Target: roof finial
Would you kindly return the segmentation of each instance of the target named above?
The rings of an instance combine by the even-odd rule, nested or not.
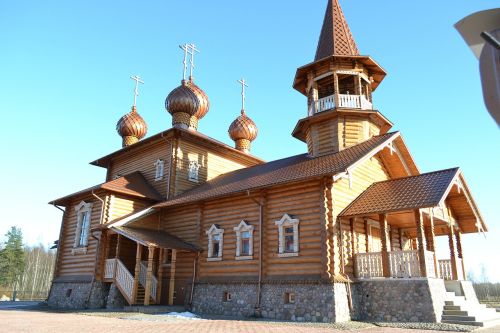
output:
[[[188,44],[190,43],[187,43],[183,45],[179,45],[180,48],[184,51],[183,68],[183,78],[184,82],[186,79],[187,67],[188,67],[187,62],[188,54],[190,57],[189,61],[190,63],[190,74],[189,78],[192,82],[193,77],[193,73],[195,65],[194,64],[194,57],[195,53],[200,52],[196,47],[194,43]]]
[[[237,82],[241,84],[242,88],[241,94],[242,98],[242,105],[241,114],[245,114],[245,98],[246,100],[245,91],[245,87],[249,87],[248,86],[244,78],[241,79],[237,81]]]
[[[134,105],[133,103],[134,109],[136,106],[136,102],[138,94],[139,96],[138,87],[139,83],[144,84],[144,83],[138,75],[134,75],[136,76],[131,76],[131,80],[132,79],[137,82],[135,83],[134,98]]]

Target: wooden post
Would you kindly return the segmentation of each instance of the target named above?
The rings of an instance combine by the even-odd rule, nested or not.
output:
[[[421,277],[427,277],[426,263],[425,259],[426,243],[426,239],[424,230],[424,226],[422,214],[419,209],[414,211],[417,232],[418,248],[418,254],[420,270]]]
[[[368,253],[369,253],[370,250],[369,245],[369,229],[368,218],[365,217],[363,220],[364,220],[365,239],[365,252]]]
[[[398,227],[399,239],[399,247],[401,251],[404,251],[404,247],[403,238],[404,234],[403,229],[399,228]]]
[[[462,279],[465,280],[466,280],[466,275],[464,262],[463,255],[461,240],[461,234],[460,230],[457,230],[455,237],[457,249],[457,255],[461,260],[461,267],[457,267],[457,271],[461,270],[462,272]]]
[[[174,299],[175,280],[176,260],[177,250],[172,248],[171,261],[170,277],[169,281],[168,300],[168,305],[173,305]]]
[[[108,242],[108,238],[107,236],[108,234],[106,230],[102,230],[99,242],[99,261],[96,266],[98,267],[97,273],[96,275],[96,279],[103,282],[104,278],[105,262],[107,257],[106,250]]]
[[[388,235],[388,228],[387,215],[385,214],[379,214],[379,220],[381,236],[381,244],[382,260],[383,276],[386,277],[390,277],[390,267],[388,249],[389,244]]]
[[[121,235],[119,234],[117,234],[117,241],[115,251],[115,262],[114,269],[113,278],[116,277],[116,272],[118,265],[117,261],[119,260],[120,243],[121,239]]]
[[[457,253],[454,240],[455,235],[454,234],[454,227],[450,221],[448,237],[449,243],[450,252],[451,268],[451,275],[452,280],[457,280],[458,278],[457,270],[456,255]]]
[[[163,278],[163,264],[164,258],[166,254],[165,252],[169,250],[167,249],[160,249],[158,264],[158,271],[157,275],[158,277],[158,281],[156,298],[156,302],[158,305],[161,301],[161,294]]]
[[[354,263],[353,267],[354,275],[355,276],[357,276],[356,265],[355,260],[356,260],[355,256],[358,252],[358,248],[357,235],[355,231],[355,223],[356,219],[354,218],[350,218],[351,239],[351,246],[352,252],[351,257],[352,255],[352,260]]]
[[[334,81],[335,99],[335,107],[338,108],[339,106],[340,97],[339,94],[340,94],[339,89],[338,75],[335,71],[334,73]]]
[[[145,292],[144,305],[149,305],[150,303],[151,291],[152,281],[153,269],[154,249],[153,247],[148,247],[148,261],[147,270],[146,281]]]
[[[137,243],[136,254],[136,259],[134,277],[134,281],[132,297],[132,304],[136,304],[137,298],[137,294],[139,283],[140,268],[142,253],[142,248],[141,244]]]
[[[435,245],[435,228],[433,214],[431,209],[430,215],[430,219],[429,236],[430,234],[429,241],[429,251],[433,251],[434,269],[435,273],[435,277],[438,278],[440,277],[439,268],[436,254]]]

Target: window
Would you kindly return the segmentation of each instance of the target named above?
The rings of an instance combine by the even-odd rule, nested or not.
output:
[[[158,181],[163,179],[164,171],[164,161],[160,159],[158,159],[154,164],[156,169],[155,174],[155,181]]]
[[[253,259],[253,234],[254,226],[250,225],[245,221],[241,221],[239,225],[233,229],[236,233],[236,255],[235,260],[248,260]]]
[[[294,304],[295,302],[295,293],[287,292],[284,295],[284,303],[287,304]]]
[[[279,221],[275,221],[275,223],[278,227],[278,257],[285,257],[298,256],[299,250],[299,220],[292,217],[285,213]]]
[[[72,252],[73,254],[78,253],[86,253],[88,242],[88,238],[90,229],[91,221],[92,203],[87,203],[83,201],[75,207],[76,216],[77,220],[77,226],[75,234],[74,248]]]
[[[194,182],[198,182],[198,178],[199,170],[200,166],[198,162],[193,160],[191,160],[189,161],[188,180]]]
[[[219,228],[214,223],[210,229],[206,231],[208,238],[208,252],[207,261],[221,261],[223,252],[223,238],[224,230]]]
[[[224,302],[228,302],[232,300],[232,296],[231,293],[230,293],[227,291],[225,291],[223,296],[223,300]]]

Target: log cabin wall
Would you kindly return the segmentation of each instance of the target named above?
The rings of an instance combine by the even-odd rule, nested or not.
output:
[[[76,197],[66,208],[62,223],[62,229],[60,243],[58,249],[58,257],[57,266],[54,278],[67,277],[71,276],[76,278],[84,276],[90,276],[94,274],[95,264],[95,259],[98,242],[92,236],[89,231],[86,253],[75,251],[74,247],[77,227],[77,213],[74,208],[83,201],[86,203],[92,203],[92,207],[90,223],[90,228],[98,226],[100,222],[101,210],[102,203],[90,194],[82,196]],[[99,190],[96,195],[105,200],[105,193]]]
[[[106,197],[104,214],[103,219],[103,223],[106,223],[135,212],[137,212],[152,204],[147,200],[142,200],[137,198],[133,198],[118,194],[111,194]]]
[[[221,149],[217,149],[213,147],[207,147],[183,138],[179,138],[177,143],[175,143],[174,162],[175,171],[173,171],[172,180],[170,191],[171,195],[176,195],[199,185],[224,173],[250,166],[255,164],[255,162],[250,163],[242,159],[235,155],[226,153]],[[190,180],[189,173],[189,164],[195,162],[199,167],[197,180]]]
[[[128,153],[114,159],[109,166],[108,177],[107,181],[113,180],[116,176],[123,176],[139,170],[146,179],[162,196],[166,197],[168,189],[168,181],[170,173],[170,165],[172,150],[171,139],[166,139],[164,138],[151,143],[146,146],[141,146],[140,149],[132,150]],[[164,171],[162,179],[158,180],[155,180],[156,170],[155,162],[159,159],[164,161]]]
[[[356,219],[354,223],[354,229],[351,233],[351,228],[350,221],[346,219],[341,219],[341,225],[339,225],[336,218],[339,213],[367,188],[374,182],[386,180],[390,177],[379,157],[376,155],[359,165],[351,174],[351,187],[349,179],[341,179],[334,183],[332,191],[335,229],[338,232],[341,227],[342,230],[341,239],[338,240],[339,248],[334,250],[332,268],[343,272],[351,277],[354,275],[354,259],[353,254],[359,252],[364,252],[363,249],[366,250],[367,232],[363,219]],[[353,249],[353,237],[357,238],[357,249]],[[340,247],[344,251],[340,254]],[[332,269],[332,275],[336,275]],[[340,261],[343,260],[343,265]]]

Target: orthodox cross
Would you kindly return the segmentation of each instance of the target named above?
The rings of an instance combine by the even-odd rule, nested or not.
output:
[[[186,78],[186,74],[188,66],[187,64],[188,56],[189,54],[190,58],[189,60],[190,64],[190,78],[194,77],[193,76],[193,71],[195,66],[194,63],[194,56],[196,52],[200,52],[193,43],[189,44],[187,43],[183,45],[178,46],[184,51],[184,55],[183,66],[184,64],[183,71],[183,80],[187,79]]]
[[[134,98],[134,108],[136,105],[137,96],[139,95],[138,88],[139,83],[144,84],[144,83],[138,75],[134,75],[136,76],[131,76],[131,79],[137,82],[135,83]]]
[[[249,87],[248,86],[246,82],[243,78],[237,81],[237,82],[241,84],[242,88],[241,97],[242,95],[242,113],[244,113],[245,109],[245,98],[246,100],[245,91],[245,87]]]

